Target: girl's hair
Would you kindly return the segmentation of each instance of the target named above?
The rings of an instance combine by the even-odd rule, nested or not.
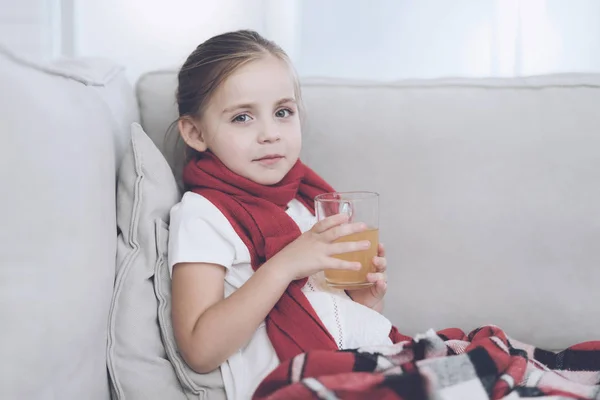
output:
[[[298,81],[288,56],[277,44],[264,38],[255,31],[247,30],[239,30],[218,35],[211,38],[199,45],[188,57],[178,73],[178,84],[176,95],[179,117],[200,117],[214,93],[224,81],[238,69],[248,63],[269,55],[277,57],[287,63],[293,76],[297,101],[300,105],[300,90]],[[198,153],[184,144],[186,162]],[[169,127],[170,132],[176,124],[177,120]]]

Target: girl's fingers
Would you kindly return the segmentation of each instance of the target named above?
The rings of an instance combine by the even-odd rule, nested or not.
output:
[[[383,244],[381,243],[379,243],[378,248],[378,256],[381,257],[385,257],[385,248]]]
[[[354,262],[342,260],[336,258],[330,257],[325,265],[325,269],[332,269],[345,270],[356,271],[361,270],[362,266],[360,262]]]
[[[376,282],[376,288],[384,295],[387,289],[387,283],[385,280],[381,280]]]
[[[313,226],[312,231],[318,234],[322,233],[332,228],[346,223],[349,219],[348,215],[344,214],[337,214],[326,218],[318,222]]]
[[[376,273],[368,273],[367,276],[367,281],[373,283],[379,283],[380,281],[385,284],[386,280],[385,274],[378,272]]]
[[[376,271],[379,272],[385,272],[387,268],[387,260],[383,257],[379,257],[375,256],[373,260],[373,264],[376,268]]]
[[[328,255],[332,256],[347,253],[368,250],[371,244],[369,241],[360,241],[358,242],[342,242],[330,244],[328,246]]]
[[[387,283],[383,280],[377,280],[373,286],[372,289],[372,294],[375,298],[380,299],[384,298],[385,295],[387,290]]]
[[[368,227],[363,223],[351,223],[339,225],[332,228],[322,233],[323,239],[328,242],[333,242],[338,239],[345,236],[365,231]]]

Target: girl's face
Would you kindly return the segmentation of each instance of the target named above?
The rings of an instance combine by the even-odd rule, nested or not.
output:
[[[212,96],[200,120],[196,122],[191,121],[180,123],[181,132],[188,145],[199,151],[211,150],[230,170],[257,183],[264,185],[272,185],[281,181],[298,160],[301,148],[301,130],[295,94],[295,82],[286,63],[273,56],[267,56],[242,66],[224,81]],[[186,129],[196,131],[186,135]]]

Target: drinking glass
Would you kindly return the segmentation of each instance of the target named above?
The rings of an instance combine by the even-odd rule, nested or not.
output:
[[[369,229],[365,231],[345,236],[335,241],[340,242],[360,241],[367,240],[371,242],[371,247],[366,250],[340,254],[333,256],[339,259],[361,263],[362,267],[359,271],[341,270],[324,270],[326,282],[329,286],[349,290],[363,288],[373,284],[366,280],[367,273],[374,272],[373,259],[377,254],[379,239],[379,194],[372,192],[358,191],[354,192],[344,192],[326,193],[315,197],[315,204],[316,216],[319,221],[331,216],[341,213],[349,214],[349,223],[360,222],[365,223]]]

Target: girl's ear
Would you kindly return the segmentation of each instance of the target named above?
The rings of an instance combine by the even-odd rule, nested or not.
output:
[[[178,126],[180,134],[185,143],[190,147],[199,152],[203,152],[207,150],[207,147],[200,124],[189,117],[185,116],[178,120]]]

